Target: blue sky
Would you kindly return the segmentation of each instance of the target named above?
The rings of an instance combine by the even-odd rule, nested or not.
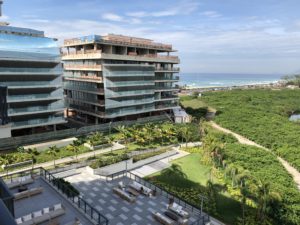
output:
[[[4,16],[1,20],[9,21],[12,25],[44,30],[47,36],[56,37],[61,41],[65,38],[76,37],[91,34],[103,34],[112,33],[149,38],[159,42],[169,43],[173,45],[181,59],[182,72],[243,73],[279,73],[284,74],[300,72],[300,0],[163,0],[4,0]]]

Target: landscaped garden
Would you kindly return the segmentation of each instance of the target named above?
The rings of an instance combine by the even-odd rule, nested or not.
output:
[[[77,156],[80,154],[94,151],[94,159],[96,158],[95,151],[103,146],[109,147],[114,142],[118,141],[126,146],[126,152],[121,153],[124,154],[133,151],[143,150],[176,144],[180,141],[193,141],[193,139],[200,139],[197,135],[198,131],[198,127],[195,124],[179,125],[167,122],[162,123],[151,123],[143,125],[129,127],[121,126],[115,128],[112,134],[105,134],[98,132],[93,133],[85,137],[79,137],[78,139],[68,146],[59,148],[55,146],[52,146],[48,149],[40,151],[36,149],[32,148],[27,149],[20,147],[13,152],[0,155],[0,165],[9,165],[31,160],[32,164],[32,168],[36,164],[50,161],[54,161],[54,168],[55,166],[55,160],[70,156],[75,156],[77,162]],[[98,160],[100,165],[108,165],[114,162],[122,161],[119,156],[112,155],[108,156],[102,154],[97,157],[98,159],[103,157],[103,159]],[[144,158],[151,157],[150,153],[134,157],[135,162]],[[7,170],[15,169],[20,167],[15,167]],[[21,167],[28,166],[29,165],[22,165]],[[0,168],[0,172],[5,169]],[[151,153],[155,155],[159,153]]]
[[[200,206],[200,195],[203,195],[208,199],[204,205],[205,210],[212,215],[229,224],[300,224],[300,194],[292,179],[273,154],[259,148],[239,144],[232,136],[224,134],[214,130],[205,124],[205,136],[203,140],[203,146],[200,148],[186,149],[193,153],[185,158],[174,161],[172,167],[152,176],[148,177],[150,181],[195,205]]]

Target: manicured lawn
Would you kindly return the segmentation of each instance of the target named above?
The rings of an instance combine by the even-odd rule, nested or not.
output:
[[[202,165],[200,161],[202,156],[198,153],[193,153],[189,155],[179,159],[172,161],[172,163],[175,163],[181,166],[182,171],[186,174],[188,179],[198,183],[202,185],[206,185],[210,175],[210,166]]]
[[[191,153],[191,154],[182,158],[172,161],[173,164],[177,164],[181,167],[181,171],[185,174],[185,178],[179,177],[175,174],[170,176],[170,174],[166,173],[166,169],[160,172],[151,175],[146,178],[150,180],[154,183],[172,192],[176,195],[180,197],[193,204],[200,206],[199,195],[203,193],[207,182],[209,180],[211,167],[201,163],[201,153]],[[226,191],[217,195],[217,204],[216,206],[217,210],[217,214],[214,216],[226,223],[231,224],[235,224],[237,219],[241,214],[241,210],[240,203],[232,198],[228,197],[229,195]],[[213,178],[214,182],[218,182],[216,178]]]

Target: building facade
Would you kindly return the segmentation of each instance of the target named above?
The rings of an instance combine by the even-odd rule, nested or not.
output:
[[[55,39],[44,36],[44,32],[30,29],[13,27],[1,23],[0,28],[0,73],[1,99],[6,105],[0,114],[1,125],[3,129],[0,128],[1,132],[0,137],[9,137],[11,134],[16,135],[30,134],[36,132],[47,130],[55,130],[57,124],[65,123],[62,84],[62,70],[60,52]]]
[[[180,79],[175,75],[179,72],[179,68],[175,66],[179,63],[179,57],[170,55],[173,50],[171,45],[156,43],[151,40],[110,34],[106,36],[91,35],[79,38],[65,40],[63,45],[64,79],[64,94],[68,117],[73,118],[86,124],[96,124],[116,120],[131,119],[166,113],[171,113],[171,110],[178,107],[178,86],[174,84]]]

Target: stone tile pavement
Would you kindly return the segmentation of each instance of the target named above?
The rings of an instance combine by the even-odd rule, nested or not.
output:
[[[110,220],[109,224],[116,225],[156,225],[161,224],[154,220],[151,213],[157,211],[162,213],[166,210],[168,199],[160,195],[153,197],[149,197],[141,195],[138,196],[135,203],[130,203],[120,198],[120,197],[113,193],[112,189],[118,185],[118,182],[123,181],[123,183],[127,184],[132,181],[128,178],[120,178],[113,181],[109,181],[107,182],[96,175],[92,175],[83,170],[81,173],[67,178],[65,179],[73,184],[81,193],[84,199]],[[196,220],[196,215],[191,213],[189,224]]]

